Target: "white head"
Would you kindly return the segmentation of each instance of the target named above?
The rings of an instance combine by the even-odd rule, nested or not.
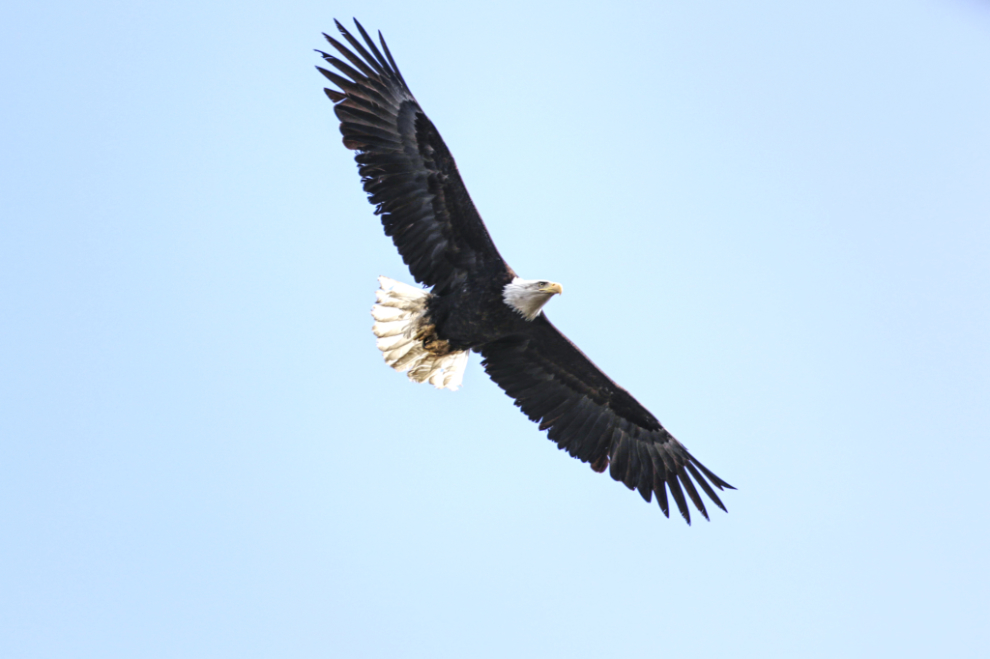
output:
[[[516,277],[513,281],[506,285],[503,291],[503,301],[527,319],[531,321],[539,315],[543,306],[556,294],[562,294],[562,286],[558,283],[545,280],[526,280]]]

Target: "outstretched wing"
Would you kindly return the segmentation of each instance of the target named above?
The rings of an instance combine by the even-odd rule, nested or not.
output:
[[[360,24],[354,21],[364,41],[364,45],[335,20],[338,29],[353,51],[328,35],[323,35],[347,62],[319,50],[323,57],[340,74],[316,67],[341,90],[324,89],[334,104],[345,146],[355,151],[363,186],[382,221],[386,234],[390,236],[415,280],[434,288],[434,293],[443,294],[454,289],[467,278],[468,273],[485,268],[508,268],[495,247],[461,179],[454,160],[436,128],[424,113],[408,88],[380,33],[379,37],[384,55]]]
[[[559,446],[600,472],[608,467],[612,478],[639,492],[648,503],[654,493],[662,510],[669,517],[667,488],[685,520],[691,522],[685,494],[707,520],[708,514],[695,485],[699,486],[718,507],[726,509],[712,487],[735,489],[698,462],[642,405],[601,371],[541,314],[530,324],[530,333],[507,338],[483,346],[480,350],[487,373],[515,402],[530,419],[538,423]]]

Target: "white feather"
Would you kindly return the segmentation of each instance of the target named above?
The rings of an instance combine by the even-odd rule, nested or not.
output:
[[[551,299],[553,295],[560,292],[562,288],[558,283],[535,280],[526,280],[516,277],[503,288],[503,299],[506,304],[518,312],[527,320],[532,321],[540,314],[544,305]],[[558,289],[552,293],[547,290],[547,283],[554,286]]]
[[[378,322],[373,325],[373,331],[375,335],[381,338],[387,337],[402,336],[406,328],[406,324],[403,320],[399,322],[387,322],[389,323]]]
[[[376,342],[376,346],[384,353],[393,349],[398,345],[406,342],[406,338],[400,335],[388,335],[384,336],[376,332],[376,335],[380,337]]]
[[[376,293],[376,303],[372,310],[372,316],[376,321],[372,328],[377,338],[376,344],[388,365],[399,372],[406,371],[409,378],[417,382],[429,382],[438,388],[457,389],[462,383],[468,356],[468,351],[454,351],[440,355],[425,348],[421,332],[424,328],[429,331],[426,315],[427,307],[431,294],[421,289],[381,276],[379,282],[381,287]]]
[[[409,313],[402,309],[394,307],[381,305],[375,305],[372,311],[372,315],[375,320],[383,322],[392,322],[403,318]]]

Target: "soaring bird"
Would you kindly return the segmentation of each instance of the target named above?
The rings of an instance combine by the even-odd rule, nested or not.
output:
[[[665,516],[669,517],[668,490],[682,516],[690,524],[688,497],[707,520],[708,515],[698,487],[721,509],[726,510],[714,489],[733,488],[699,462],[645,407],[599,369],[547,319],[542,307],[563,288],[552,280],[520,278],[501,256],[467,191],[448,147],[409,89],[379,31],[380,48],[355,19],[361,42],[336,20],[336,27],[350,48],[327,34],[323,34],[340,57],[317,50],[334,71],[316,67],[337,89],[325,89],[340,123],[344,147],[354,151],[363,187],[384,227],[415,279],[430,291],[380,276],[372,328],[387,364],[412,380],[454,390],[461,384],[470,351],[480,353],[486,373],[559,448],[636,491],[649,503],[654,495]]]

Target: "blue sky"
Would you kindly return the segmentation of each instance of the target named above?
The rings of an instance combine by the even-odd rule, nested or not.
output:
[[[867,2],[644,3],[314,3],[22,4],[6,12],[11,29],[0,46],[4,88],[0,158],[0,529],[0,645],[9,657],[234,657],[983,656],[990,642],[990,510],[983,482],[990,459],[990,4],[974,0]],[[557,450],[470,361],[463,390],[452,393],[412,384],[385,367],[369,327],[377,275],[411,279],[370,210],[315,70],[321,32],[352,15],[384,33],[409,85],[446,140],[502,254],[523,277],[559,280],[567,289],[547,313],[599,366],[636,396],[706,465],[740,489],[723,497],[730,512],[688,526]]]

